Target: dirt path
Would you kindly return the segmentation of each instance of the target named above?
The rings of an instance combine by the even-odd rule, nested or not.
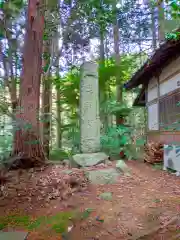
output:
[[[180,211],[180,179],[174,176],[168,174],[161,171],[152,169],[152,167],[142,163],[130,162],[128,164],[132,172],[132,177],[120,177],[118,182],[113,185],[97,186],[92,193],[89,201],[87,201],[87,207],[93,208],[96,210],[89,219],[84,223],[77,226],[72,233],[70,239],[103,239],[107,240],[114,239],[130,239],[135,238],[144,233],[168,220]],[[108,201],[98,200],[97,197],[101,192],[111,192],[113,196],[112,201]],[[101,216],[105,223],[98,222],[97,223],[96,216]]]
[[[162,171],[154,169],[150,166],[143,163],[130,161],[127,163],[130,168],[132,173],[131,177],[120,176],[116,184],[91,186],[86,191],[76,193],[67,201],[61,203],[58,199],[50,201],[45,207],[36,206],[28,213],[34,217],[45,215],[52,215],[62,211],[78,209],[82,211],[88,208],[92,211],[86,219],[72,223],[74,226],[69,234],[63,239],[68,240],[107,240],[120,239],[124,240],[133,239],[137,239],[141,235],[156,227],[165,223],[178,213],[180,214],[180,178]],[[157,240],[163,239],[171,240],[171,237],[180,233],[180,224],[179,220],[172,225],[170,230],[166,231],[164,230],[148,238],[140,238],[138,239]],[[62,239],[59,234],[46,233],[47,229],[42,229],[39,231],[30,233],[28,240]],[[112,192],[112,200],[109,201],[100,199],[99,195],[104,192]],[[0,214],[5,213],[10,206],[0,207]],[[27,203],[19,204],[19,208],[28,210]],[[102,220],[102,221],[97,220],[97,217]]]

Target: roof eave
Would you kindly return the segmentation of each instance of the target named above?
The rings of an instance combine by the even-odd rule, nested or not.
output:
[[[150,59],[137,71],[131,79],[131,80],[124,84],[124,87],[128,90],[129,90],[138,86],[141,84],[148,84],[149,80],[154,76],[154,74],[157,70],[157,69],[165,67],[172,59],[176,59],[175,58],[180,56],[180,39],[176,41],[167,41],[162,44],[159,49],[156,50],[156,51]]]

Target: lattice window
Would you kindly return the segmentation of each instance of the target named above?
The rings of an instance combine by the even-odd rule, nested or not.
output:
[[[172,131],[172,130],[176,131],[180,131],[180,104],[177,103],[180,103],[180,89],[177,93],[177,90],[176,92],[161,99],[160,99],[159,103],[160,119],[160,130]]]

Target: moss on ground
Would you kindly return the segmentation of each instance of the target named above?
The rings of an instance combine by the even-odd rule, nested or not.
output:
[[[48,229],[52,229],[53,230],[57,233],[61,233],[66,232],[67,229],[69,224],[69,221],[74,218],[76,214],[73,212],[60,212],[53,216],[43,216],[36,218],[38,219],[33,219],[29,216],[15,215],[1,216],[0,219],[0,231],[8,226],[13,227],[22,227],[27,230],[30,231],[31,231],[43,228],[43,229],[48,227]]]

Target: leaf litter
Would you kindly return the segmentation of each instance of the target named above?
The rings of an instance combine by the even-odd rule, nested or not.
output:
[[[7,211],[12,211],[13,208],[29,210],[29,214],[32,215],[40,211],[39,215],[51,215],[60,211],[66,211],[62,207],[62,202],[68,203],[71,198],[76,210],[81,208],[81,214],[79,218],[74,220],[65,227],[68,233],[65,235],[68,240],[80,239],[79,240],[93,239],[102,240],[121,239],[127,240],[131,239],[158,240],[163,236],[165,240],[171,240],[171,238],[178,236],[177,227],[179,223],[175,223],[167,224],[176,215],[180,212],[180,179],[170,174],[151,167],[143,163],[128,161],[127,164],[130,168],[132,173],[131,177],[120,176],[116,184],[104,185],[93,185],[88,182],[86,175],[82,169],[71,169],[71,171],[63,171],[68,169],[61,166],[49,166],[44,169],[33,169],[29,171],[23,171],[19,174],[17,171],[9,173],[9,177],[10,181],[3,184],[2,194],[0,200],[0,213],[5,213]],[[60,233],[53,235],[49,233],[45,228],[42,237],[40,232],[31,232],[30,236],[28,240],[47,239],[44,235],[53,240],[60,239]],[[112,201],[102,201],[98,196],[105,192],[112,192]],[[54,231],[62,231],[60,221],[54,224]],[[97,217],[104,220],[102,221],[97,221]],[[153,232],[156,226],[157,231]],[[148,234],[153,234],[150,236],[145,236]],[[72,207],[68,210],[72,211]]]

